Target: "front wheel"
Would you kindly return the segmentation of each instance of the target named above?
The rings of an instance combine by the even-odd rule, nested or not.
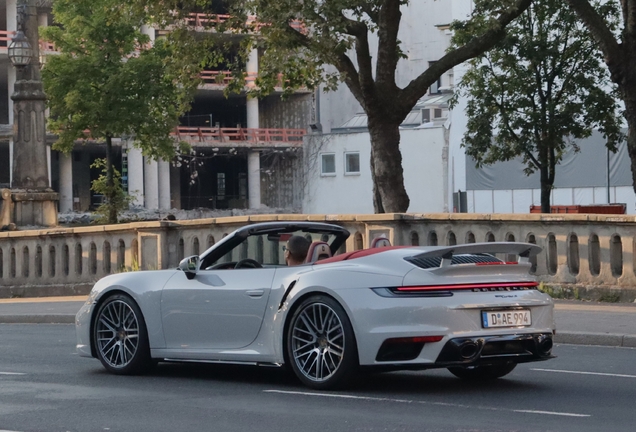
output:
[[[514,370],[517,364],[509,362],[505,364],[477,366],[464,368],[462,367],[449,367],[448,370],[454,375],[462,379],[477,380],[493,380],[505,376]]]
[[[323,390],[342,386],[353,377],[358,365],[357,347],[353,330],[350,322],[343,308],[336,301],[329,297],[321,295],[316,295],[304,300],[295,311],[291,319],[286,338],[287,359],[296,376],[306,385],[312,388]]]
[[[150,356],[150,352],[146,326],[140,309],[133,299],[126,295],[116,294],[107,298],[100,306],[96,316],[93,335],[97,356],[105,368],[112,373],[126,375],[142,373],[151,369],[153,362]]]

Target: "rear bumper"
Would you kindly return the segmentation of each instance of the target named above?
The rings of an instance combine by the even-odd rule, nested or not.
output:
[[[513,334],[490,336],[463,337],[450,339],[443,346],[435,362],[393,362],[384,364],[366,365],[360,366],[364,369],[376,371],[411,370],[419,370],[454,367],[467,367],[487,365],[495,365],[505,363],[524,363],[549,360],[556,357],[551,354],[552,342],[552,333],[539,333]]]
[[[546,360],[554,357],[551,353],[553,344],[551,333],[532,333],[530,334],[519,334],[473,337],[465,337],[450,339],[443,347],[435,363],[435,367],[464,366],[469,366],[493,364],[504,362],[510,362],[519,363]]]

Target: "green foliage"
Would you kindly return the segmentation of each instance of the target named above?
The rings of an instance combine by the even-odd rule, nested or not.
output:
[[[129,272],[136,272],[141,270],[141,268],[137,259],[134,255],[133,255],[131,259],[131,265],[127,268],[124,263],[119,270],[120,273]]]
[[[199,82],[201,49],[187,32],[171,32],[168,37],[157,39],[151,48],[148,36],[141,32],[141,27],[148,17],[147,13],[138,11],[128,3],[112,0],[59,0],[54,3],[53,12],[57,25],[43,30],[43,36],[54,43],[61,52],[59,56],[52,56],[43,69],[42,75],[51,113],[50,129],[60,137],[54,148],[69,152],[77,139],[101,139],[126,135],[135,136],[135,143],[148,155],[170,159],[174,153],[174,140],[169,136],[180,116],[188,109]]]
[[[113,222],[109,219],[113,213],[118,215],[123,211],[127,209],[132,198],[123,189],[121,181],[121,175],[118,170],[113,168],[113,178],[112,185],[109,185],[106,159],[96,159],[90,167],[102,170],[100,176],[92,182],[91,187],[95,193],[103,195],[107,199],[96,210],[97,217],[94,222],[98,224],[103,224]]]
[[[608,93],[610,80],[596,46],[584,26],[564,2],[557,0],[535,0],[531,7],[507,27],[507,36],[490,51],[470,61],[455,98],[461,95],[467,96],[467,130],[463,142],[467,154],[473,157],[479,166],[522,157],[527,175],[537,171],[542,172],[542,193],[552,187],[555,176],[555,168],[568,148],[578,149],[572,140],[587,138],[597,128],[606,139],[608,148],[613,151],[622,137],[617,104],[612,94]],[[476,31],[482,31],[490,22],[483,20],[455,27],[454,44],[461,45]],[[606,17],[616,17],[615,5],[610,1],[601,6]],[[476,9],[488,9],[499,6],[491,0],[480,0],[475,2]]]
[[[616,303],[620,302],[621,298],[621,297],[619,293],[610,291],[611,292],[603,292],[600,296],[598,300],[599,302]]]
[[[336,89],[343,81],[368,115],[372,149],[371,171],[374,184],[374,206],[377,212],[402,212],[408,210],[409,200],[404,186],[399,145],[399,126],[417,102],[439,78],[443,73],[469,58],[480,54],[503,36],[503,28],[530,4],[531,0],[498,0],[499,10],[489,9],[480,22],[489,22],[480,27],[476,33],[466,39],[466,45],[450,51],[429,68],[420,72],[406,87],[400,89],[396,82],[396,71],[400,60],[406,57],[398,36],[402,18],[402,8],[409,0],[248,0],[186,0],[182,2],[168,0],[159,2],[159,8],[176,7],[180,16],[190,12],[211,11],[223,6],[230,16],[222,25],[215,25],[215,34],[243,34],[238,55],[234,54],[232,61],[224,63],[233,71],[233,80],[226,91],[245,91],[245,67],[250,51],[257,49],[259,54],[259,72],[255,85],[246,89],[250,96],[261,97],[281,88],[283,98],[300,88],[312,90],[320,86],[329,90]],[[138,10],[154,10],[151,15],[162,14],[151,0],[131,0]],[[171,22],[165,15],[155,19],[161,26]]]
[[[555,285],[549,285],[541,282],[538,288],[542,293],[548,294],[551,298],[558,299],[581,300],[581,295],[580,291],[578,287],[571,287]]]

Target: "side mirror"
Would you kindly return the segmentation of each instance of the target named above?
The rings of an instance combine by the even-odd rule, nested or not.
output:
[[[190,280],[194,278],[199,270],[200,262],[199,256],[191,256],[185,258],[181,261],[179,265],[179,269],[183,271],[188,279]]]

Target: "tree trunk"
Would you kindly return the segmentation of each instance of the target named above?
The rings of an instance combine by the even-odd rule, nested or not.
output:
[[[541,213],[551,213],[551,204],[550,199],[552,188],[552,184],[549,179],[549,168],[546,164],[542,165],[540,170],[541,186]]]
[[[391,123],[381,116],[377,116],[373,119],[369,116],[369,128],[371,143],[371,160],[370,164],[373,184],[374,209],[376,213],[402,213],[407,211],[410,201],[404,186],[402,159],[399,147],[400,138],[399,123]]]
[[[114,181],[114,172],[112,160],[112,138],[109,134],[106,137],[106,148],[107,156],[106,154],[107,172],[107,194],[106,198],[108,205],[108,224],[115,224],[118,222],[116,205],[114,205],[116,196]]]
[[[625,103],[625,108],[624,115],[628,125],[627,142],[627,149],[631,164],[630,163],[633,182],[633,188],[636,193],[636,99],[628,98],[625,90],[623,90],[623,99]],[[634,93],[634,98],[636,98],[636,86],[630,91]]]

